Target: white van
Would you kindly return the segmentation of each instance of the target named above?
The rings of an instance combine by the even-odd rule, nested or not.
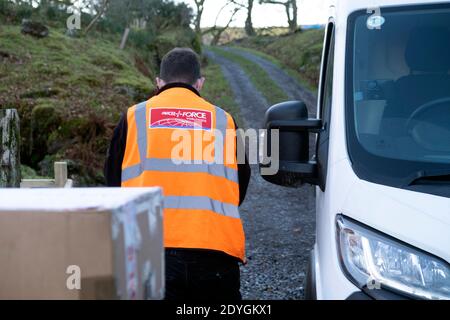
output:
[[[266,113],[266,129],[280,129],[280,171],[275,175],[263,176],[267,181],[289,187],[304,183],[316,185],[316,243],[312,251],[306,287],[306,299],[450,299],[450,30],[450,1],[402,0],[344,0],[335,3],[327,26],[322,63],[317,119],[308,119],[305,105],[301,102],[285,102],[272,107]],[[309,153],[310,139],[314,144]],[[270,139],[266,147],[271,150]]]

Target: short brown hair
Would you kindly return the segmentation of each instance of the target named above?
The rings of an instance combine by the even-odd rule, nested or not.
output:
[[[200,63],[198,55],[190,48],[175,48],[166,54],[163,58],[161,63],[160,72],[160,78],[166,82],[166,83],[181,82],[193,85],[200,77],[201,79]]]

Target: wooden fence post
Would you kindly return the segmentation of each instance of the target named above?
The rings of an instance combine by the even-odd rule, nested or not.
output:
[[[20,125],[17,110],[13,109],[0,109],[0,188],[8,187],[16,188],[20,187],[21,178],[20,161]]]
[[[64,188],[66,184],[68,179],[67,178],[68,175],[67,164],[66,162],[56,162],[55,161],[54,166],[55,186],[58,188]]]

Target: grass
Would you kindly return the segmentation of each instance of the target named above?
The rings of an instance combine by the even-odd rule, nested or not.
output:
[[[233,93],[229,85],[222,72],[221,67],[217,64],[209,62],[203,69],[203,73],[206,79],[204,87],[201,93],[204,98],[210,102],[220,107],[225,110],[232,115],[236,122],[239,127],[244,126],[241,119],[239,106],[235,102]]]
[[[256,64],[237,54],[223,50],[218,47],[210,47],[211,50],[220,55],[240,65],[244,70],[249,77],[252,82],[255,86],[263,95],[271,105],[284,101],[288,100],[288,96],[283,91],[270,77],[265,70]]]
[[[307,30],[283,36],[260,36],[242,39],[233,43],[238,46],[256,50],[272,56],[284,66],[295,71],[300,79],[309,84],[309,88],[317,88],[320,74],[320,66],[323,43],[324,30]]]
[[[317,87],[313,85],[304,78],[302,77],[300,73],[292,69],[275,57],[268,54],[255,49],[250,48],[246,47],[241,47],[234,44],[231,46],[241,50],[246,51],[260,57],[265,59],[271,62],[280,68],[293,78],[300,84],[305,88],[316,94],[317,94]]]
[[[19,26],[3,26],[0,32],[0,51],[3,56],[9,56],[6,62],[0,65],[0,74],[7,75],[0,78],[0,105],[5,104],[15,95],[21,96],[40,91],[46,88],[54,88],[58,93],[55,98],[74,112],[81,114],[88,108],[102,105],[110,111],[117,111],[117,106],[123,104],[127,105],[133,102],[124,95],[115,93],[117,88],[126,87],[138,92],[151,92],[153,88],[152,82],[136,70],[133,56],[126,52],[118,49],[113,43],[98,39],[86,38],[76,39],[65,36],[62,32],[52,29],[49,37],[42,39],[37,39],[21,34]]]

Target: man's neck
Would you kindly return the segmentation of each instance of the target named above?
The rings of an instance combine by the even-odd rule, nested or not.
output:
[[[184,88],[189,90],[193,92],[200,97],[201,96],[198,90],[191,85],[185,83],[179,82],[174,82],[172,83],[168,83],[158,90],[157,94],[159,94],[169,89],[176,88]]]

